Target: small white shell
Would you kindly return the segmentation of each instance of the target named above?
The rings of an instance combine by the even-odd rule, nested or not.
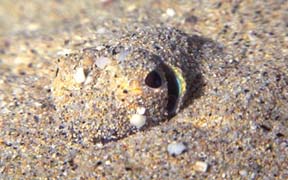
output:
[[[182,153],[186,150],[186,145],[185,147],[184,143],[180,142],[173,142],[169,144],[167,148],[169,154],[172,155],[178,155]]]
[[[145,125],[146,121],[146,116],[139,114],[133,114],[130,119],[130,123],[138,129],[139,129],[143,126]]]

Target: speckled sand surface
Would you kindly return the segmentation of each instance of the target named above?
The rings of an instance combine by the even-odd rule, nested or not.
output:
[[[93,3],[88,1],[47,1],[34,0],[29,2],[2,0],[0,4],[0,160],[0,179],[35,179],[39,178],[72,179],[86,179],[90,177],[101,179],[288,179],[288,129],[288,12],[288,1],[272,1],[212,1],[149,1],[101,1]],[[200,64],[203,68],[202,77],[203,85],[196,93],[191,95],[191,103],[173,118],[157,126],[151,127],[122,139],[102,145],[84,137],[85,133],[75,130],[79,123],[86,123],[88,127],[90,122],[80,120],[66,125],[56,113],[51,92],[51,83],[55,75],[57,58],[73,49],[80,49],[89,45],[89,40],[97,38],[100,44],[106,39],[114,40],[121,28],[131,22],[139,21],[154,24],[162,23],[179,29],[189,34],[196,34],[213,41],[221,46],[228,57],[221,60],[210,61]],[[170,155],[167,150],[170,143],[185,145],[185,151],[176,156]],[[214,52],[205,52],[208,57]]]

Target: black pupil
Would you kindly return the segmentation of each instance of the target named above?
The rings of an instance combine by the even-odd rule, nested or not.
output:
[[[162,82],[161,77],[158,72],[157,73],[154,69],[154,71],[152,71],[146,76],[145,80],[145,84],[150,87],[153,88],[159,88],[161,86]]]

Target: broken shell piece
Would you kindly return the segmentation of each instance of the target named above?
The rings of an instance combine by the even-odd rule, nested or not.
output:
[[[139,114],[133,114],[130,119],[130,123],[138,129],[139,129],[143,126],[145,125],[146,121],[146,116]]]
[[[194,170],[201,172],[206,172],[208,168],[208,164],[206,162],[198,161],[194,164]]]
[[[83,83],[85,81],[86,77],[85,76],[83,67],[79,67],[77,68],[76,69],[74,75],[74,79],[76,82],[77,83]]]
[[[101,69],[103,69],[112,62],[111,61],[109,58],[104,57],[100,57],[96,59],[95,62],[95,63],[97,66],[98,67]]]

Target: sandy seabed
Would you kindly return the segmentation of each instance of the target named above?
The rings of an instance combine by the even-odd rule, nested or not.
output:
[[[103,179],[288,179],[288,129],[288,70],[288,28],[287,1],[196,1],[126,1],[108,0],[96,2],[84,1],[45,1],[35,0],[27,2],[2,0],[0,6],[0,179],[39,179],[43,178],[60,179],[86,179],[90,178]],[[77,130],[80,123],[85,124],[88,130],[94,123],[90,121],[76,120],[69,124],[57,114],[51,91],[51,83],[55,77],[57,57],[64,55],[74,49],[83,49],[93,37],[100,43],[109,40],[116,40],[123,27],[132,22],[158,24],[175,27],[189,34],[194,34],[213,41],[223,48],[223,52],[227,54],[225,58],[206,61],[200,64],[203,69],[201,80],[203,84],[192,96],[188,104],[173,118],[118,140],[102,144],[87,138],[86,132]],[[172,155],[167,151],[168,146],[177,143],[185,147],[183,152],[177,155]],[[214,52],[202,52],[207,56],[213,56]]]

